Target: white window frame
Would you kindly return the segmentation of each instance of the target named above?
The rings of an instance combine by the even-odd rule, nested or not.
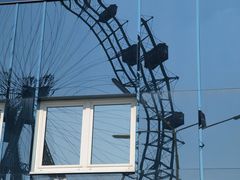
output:
[[[30,174],[46,174],[69,173],[94,173],[117,172],[135,172],[135,152],[136,118],[136,97],[128,97],[114,98],[110,98],[85,99],[67,100],[57,100],[53,101],[49,100],[40,102],[40,107],[37,113],[37,120],[35,128],[32,165]],[[130,134],[130,141],[129,158],[130,162],[126,164],[91,164],[92,145],[93,125],[93,110],[94,106],[99,105],[123,105],[127,104],[131,105]],[[66,107],[70,106],[83,106],[82,131],[81,136],[80,161],[80,165],[42,165],[43,150],[44,144],[44,140],[46,125],[47,108],[52,107]]]
[[[3,121],[4,113],[5,103],[1,102],[0,103],[0,140],[2,143],[3,133],[2,135],[3,131]]]
[[[3,123],[4,117],[5,103],[4,102],[0,102],[0,154],[2,154],[3,139],[4,132],[3,127],[3,125],[4,121]]]

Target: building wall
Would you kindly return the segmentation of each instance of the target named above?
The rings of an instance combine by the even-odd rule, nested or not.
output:
[[[199,144],[203,145],[203,159],[204,175],[206,179],[236,179],[240,178],[239,169],[239,159],[237,155],[240,145],[236,138],[238,136],[239,122],[233,120],[238,118],[239,110],[239,78],[238,55],[240,3],[236,0],[228,1],[224,0],[212,1],[201,0],[198,7],[197,1],[184,0],[180,2],[176,0],[166,1],[159,0],[124,1],[107,0],[103,1],[65,1],[57,1],[18,3],[0,3],[0,12],[1,16],[0,27],[0,90],[1,104],[5,104],[1,144],[1,162],[0,166],[1,178],[12,179],[49,179],[101,179],[105,180],[126,179],[177,179],[178,174],[183,180],[196,179],[200,174],[199,158]],[[129,173],[90,173],[39,175],[30,175],[33,145],[34,130],[40,105],[39,99],[49,97],[95,96],[114,94],[135,94],[138,101],[136,139],[136,171]],[[182,130],[181,128],[194,124],[198,124],[198,109],[205,113],[207,126],[226,119],[231,121],[209,128],[203,129],[203,142],[199,142],[199,131],[198,125]],[[175,128],[165,126],[166,122],[177,112],[183,112],[185,124]],[[107,130],[117,128],[115,124],[104,122],[102,134]],[[168,47],[168,58],[164,59],[164,49],[158,50],[158,45],[165,43]],[[116,14],[106,10],[109,5],[117,4]],[[105,22],[99,19],[103,12],[107,13]],[[59,143],[53,142],[51,146],[57,149]],[[181,121],[174,116],[173,120]],[[60,134],[62,139],[66,134]],[[152,65],[147,67],[146,62]],[[102,144],[106,143],[103,137]],[[64,127],[64,123],[59,125]]]

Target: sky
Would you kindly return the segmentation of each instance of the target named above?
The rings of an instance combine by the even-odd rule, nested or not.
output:
[[[214,123],[236,115],[240,114],[239,64],[240,20],[240,4],[239,0],[200,0],[200,66],[201,71],[200,75],[201,83],[201,109],[206,114],[207,124]],[[175,108],[185,113],[185,126],[190,125],[197,122],[198,99],[197,94],[197,81],[198,77],[197,70],[196,13],[195,0],[142,0],[141,5],[141,15],[146,18],[152,16],[155,18],[150,21],[150,26],[156,38],[168,44],[169,48],[169,59],[164,63],[169,73],[173,73],[180,77],[173,89],[173,99]],[[206,180],[235,180],[240,178],[240,157],[237,155],[240,150],[240,142],[236,139],[239,135],[240,122],[236,121],[228,121],[230,122],[204,130],[203,135],[203,140],[205,145],[203,151],[205,174]],[[86,84],[85,88],[73,90],[72,86],[78,85],[84,82],[71,78],[77,74],[75,73],[67,77],[61,72],[69,72],[75,61],[82,51],[87,52],[92,50],[96,42],[92,34],[87,35],[88,43],[84,43],[80,50],[72,57],[73,61],[69,60],[69,65],[65,65],[59,64],[60,71],[55,70],[64,83],[70,82],[69,89],[60,91],[59,95],[66,94],[87,94],[91,88],[91,93],[99,93],[120,92],[107,80],[114,74],[110,72],[110,65],[105,71],[101,70],[106,64],[101,64],[97,67],[92,65],[96,59],[96,53],[100,56],[101,61],[105,61],[104,56],[99,47],[86,57],[92,60],[90,64],[83,60],[86,64],[77,65],[70,72],[77,72],[78,68],[94,67],[100,71],[97,71],[91,68],[87,71],[83,72],[82,77],[87,77],[92,73],[94,83],[90,84]],[[179,132],[178,137],[186,143],[179,148],[180,164],[180,175],[183,180],[188,180],[197,179],[199,174],[198,143],[198,129],[196,127]],[[121,0],[105,0],[106,3],[110,4],[114,3],[118,5],[118,10],[117,17],[122,20],[129,20],[127,27],[127,33],[133,42],[136,40],[137,26],[137,1]],[[66,14],[67,21],[60,26],[65,30],[62,36],[56,37],[61,45],[52,50],[57,54],[61,54],[61,50],[73,30],[77,38],[71,40],[72,47],[66,46],[65,53],[65,57],[70,57],[71,49],[77,47],[77,43],[88,34],[87,29],[81,22],[77,22],[75,27],[73,18],[69,22],[68,14]],[[49,16],[47,19],[48,24],[46,28],[50,29],[54,23],[55,16]],[[49,53],[49,57],[56,62],[59,57]],[[25,56],[21,48],[18,51],[20,58]],[[20,44],[24,45],[24,38],[19,34]],[[24,23],[27,25],[34,22],[34,18]],[[21,16],[24,20],[24,14],[25,10],[23,7]],[[46,60],[48,56],[48,48],[46,42]],[[96,83],[96,77],[99,77],[99,83]],[[29,30],[25,32],[25,37],[28,33]],[[46,37],[51,37],[51,32]],[[38,13],[39,17],[41,13],[39,9]],[[11,27],[8,24],[6,29]],[[52,32],[57,32],[56,28]],[[38,46],[37,41],[34,46]],[[56,7],[52,4],[51,8]],[[30,53],[34,54],[35,50]],[[33,27],[37,28],[37,24]]]

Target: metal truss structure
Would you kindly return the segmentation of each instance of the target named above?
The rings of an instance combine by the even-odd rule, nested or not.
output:
[[[184,116],[182,112],[175,112],[171,94],[171,82],[178,80],[177,76],[169,77],[165,69],[164,63],[168,58],[168,46],[164,43],[157,43],[154,38],[152,33],[148,25],[148,21],[152,18],[146,20],[141,17],[141,22],[143,37],[139,37],[139,42],[131,45],[124,30],[124,26],[127,22],[122,23],[116,18],[117,6],[114,4],[107,6],[100,0],[88,1],[70,0],[68,1],[62,1],[63,6],[78,17],[88,25],[97,38],[106,54],[116,76],[112,81],[123,93],[137,93],[140,87],[140,97],[139,101],[145,113],[145,118],[141,118],[140,121],[145,121],[144,127],[138,131],[139,135],[139,139],[145,139],[143,144],[139,144],[140,157],[138,157],[138,171],[137,175],[138,179],[149,179],[153,180],[160,179],[176,179],[174,172],[174,155],[176,142],[182,142],[174,138],[175,129],[183,124]],[[125,176],[134,179],[137,177],[131,176]],[[140,76],[136,73],[140,70]],[[147,44],[150,40],[151,45]]]

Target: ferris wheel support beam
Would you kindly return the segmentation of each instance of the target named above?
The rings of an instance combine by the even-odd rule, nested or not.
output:
[[[168,169],[173,169],[169,172],[165,172],[165,178],[169,177],[170,179],[177,178],[173,173],[174,151],[175,141],[177,142],[178,141],[173,139],[173,131],[171,137],[166,136],[165,127],[163,125],[162,130],[158,129],[159,132],[158,137],[155,141],[158,142],[158,146],[156,155],[155,160],[156,160],[153,165],[154,169],[158,167],[162,170],[161,166],[162,166]],[[162,63],[162,61],[159,65],[163,76],[163,83],[165,84],[162,88],[165,86],[167,90],[168,94],[167,98],[170,106],[170,111],[166,111],[162,103],[164,97],[160,97],[158,91],[159,93],[161,89],[157,88],[157,86],[155,76],[152,69],[149,68],[149,75],[150,73],[152,87],[150,89],[148,83],[144,78],[144,72],[146,71],[142,71],[143,80],[146,87],[146,92],[155,92],[160,105],[160,108],[161,116],[158,117],[159,121],[159,123],[158,127],[161,127],[160,120],[162,123],[166,123],[165,117],[169,115],[170,112],[170,114],[174,114],[174,112],[170,88],[170,80],[173,79],[178,79],[178,77],[174,77],[174,78],[168,76]],[[147,21],[149,21],[150,20],[145,20],[141,17],[142,23],[142,24],[145,28],[148,34],[148,36],[144,37],[142,41],[140,41],[140,45],[143,52],[143,54],[147,53],[144,47],[143,41],[149,38],[152,43],[153,49],[158,47],[154,39],[150,29],[148,26]],[[167,152],[171,154],[170,162],[169,166],[165,166],[167,165],[161,161],[161,155],[163,150],[166,151],[166,150],[165,146],[163,142],[166,137],[170,138],[171,146],[171,151]],[[155,171],[155,178],[159,178],[158,171]],[[149,147],[145,145],[145,149],[145,153]],[[154,102],[156,97],[152,97],[152,101]],[[142,165],[145,158],[143,156],[142,161]],[[173,126],[171,130],[174,130]],[[157,160],[160,159],[160,161]],[[166,114],[164,113],[167,112]]]

